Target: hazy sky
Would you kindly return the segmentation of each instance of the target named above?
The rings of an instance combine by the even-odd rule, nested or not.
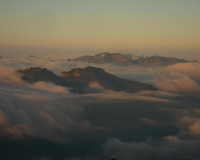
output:
[[[200,52],[200,0],[114,0],[31,0],[0,0],[0,47],[8,46],[23,47],[62,48],[71,49],[100,51],[121,51],[130,52],[136,50],[165,50]]]

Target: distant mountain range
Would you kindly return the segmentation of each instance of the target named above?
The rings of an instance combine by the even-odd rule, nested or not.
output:
[[[71,91],[74,92],[83,93],[85,92],[87,88],[92,88],[90,87],[98,88],[102,89],[103,88],[115,91],[137,92],[139,91],[150,90],[156,90],[154,87],[148,84],[142,83],[136,81],[132,81],[120,78],[117,77],[111,74],[106,72],[101,68],[97,68],[89,66],[90,67],[82,68],[76,68],[69,71],[63,71],[60,75],[60,76],[55,75],[53,72],[43,68],[32,67],[24,70],[18,70],[17,72],[21,74],[22,74],[22,79],[27,82],[29,83],[33,83],[41,81],[50,82],[54,83],[61,86],[65,86],[71,88],[70,92]]]
[[[93,56],[82,56],[73,60],[74,61],[78,61],[91,63],[102,64],[113,64],[123,66],[131,66],[136,65],[148,67],[165,66],[172,65],[178,63],[180,63],[191,62],[187,60],[170,57],[152,56],[137,56],[133,57],[131,54],[113,53],[105,52],[103,53],[97,54]]]

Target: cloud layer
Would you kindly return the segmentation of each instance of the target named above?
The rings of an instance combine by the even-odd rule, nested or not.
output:
[[[29,84],[21,80],[20,75],[17,75],[13,72],[18,69],[23,69],[30,66],[46,67],[58,74],[62,71],[77,67],[84,67],[89,64],[83,63],[77,63],[65,61],[65,57],[63,58],[57,56],[35,57],[22,56],[24,57],[11,58],[9,57],[0,59],[0,124],[0,149],[4,152],[0,155],[0,159],[7,159],[11,160],[24,158],[28,160],[40,160],[44,159],[55,160],[106,160],[112,158],[119,160],[138,159],[145,160],[168,159],[179,159],[196,160],[200,158],[200,120],[199,116],[200,110],[200,91],[199,87],[200,77],[198,73],[200,67],[198,63],[190,63],[178,64],[162,68],[146,68],[137,66],[128,68],[111,65],[94,65],[98,67],[102,67],[107,71],[120,77],[152,84],[158,88],[158,91],[147,91],[130,94],[125,92],[115,92],[110,90],[106,90],[97,83],[91,83],[89,89],[92,93],[80,95],[70,93],[67,88],[44,82],[38,82],[34,84]],[[12,153],[8,155],[7,150]]]

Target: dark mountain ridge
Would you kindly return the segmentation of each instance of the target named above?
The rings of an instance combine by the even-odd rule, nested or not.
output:
[[[74,61],[78,61],[91,63],[102,64],[113,64],[123,66],[130,66],[137,65],[147,67],[155,67],[159,66],[161,67],[171,65],[178,63],[183,63],[190,62],[190,61],[182,59],[180,59],[172,57],[151,56],[148,57],[148,56],[141,57],[133,60],[129,54],[127,57],[127,55],[120,53],[113,53],[106,52],[98,54],[97,54],[93,56],[82,56],[75,59],[74,60]]]
[[[97,54],[93,56],[82,56],[78,58],[74,59],[74,61],[79,61],[91,63],[104,64],[110,64],[110,63],[124,66],[128,66],[132,64],[132,59],[120,53],[113,53],[105,52],[103,53]]]
[[[119,78],[111,74],[106,72],[101,68],[96,68],[90,66],[83,69],[79,68],[70,70],[71,71],[66,72],[62,72],[60,76],[61,77],[65,78],[68,82],[72,82],[83,85],[88,86],[93,82],[97,82],[106,89],[110,89],[116,91],[121,91],[134,92],[144,90],[155,90],[155,88],[148,84],[143,83],[135,81],[126,80],[126,79]]]
[[[157,56],[153,55],[155,56],[146,57],[142,57],[138,59],[134,60],[133,59],[133,64],[134,64],[147,67],[165,66],[171,65],[179,63],[182,63],[191,62],[183,59],[180,59],[172,57],[165,57]]]
[[[41,68],[33,67],[23,70],[18,70],[17,72],[21,74],[22,74],[22,78],[23,80],[28,82],[29,83],[33,83],[41,81],[50,82],[54,83],[61,86],[65,86],[73,89],[70,91],[76,92],[76,91],[81,93],[85,91],[83,90],[88,87],[93,83],[97,83],[100,86],[106,89],[114,90],[115,91],[119,91],[134,92],[148,90],[156,90],[154,87],[148,84],[143,83],[135,81],[132,81],[120,78],[113,75],[104,71],[102,68],[97,68],[89,66],[88,67],[81,69],[83,68],[76,68],[69,71],[68,72],[64,71],[60,74],[60,76],[55,75],[54,73],[44,68],[43,69]]]
[[[54,73],[53,72],[46,69],[46,68],[35,67],[31,67],[24,70],[19,70],[16,72],[22,75],[21,79],[22,78],[25,81],[32,84],[33,83],[35,83],[41,81],[49,82],[53,83],[57,85],[64,86],[71,88],[79,88],[83,86],[76,84],[67,81],[63,78],[58,76]]]

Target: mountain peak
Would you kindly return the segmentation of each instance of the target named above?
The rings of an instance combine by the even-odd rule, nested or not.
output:
[[[133,60],[129,57],[124,55],[120,52],[116,53],[105,52],[101,53],[100,53],[93,56],[82,56],[78,58],[74,59],[74,61],[81,61],[90,63],[105,64],[115,64],[124,66],[128,66],[131,65],[132,61]]]
[[[99,70],[104,71],[102,68],[100,68],[90,66],[85,67],[83,70],[88,70],[97,71],[101,71]]]
[[[47,70],[46,68],[34,67],[29,67],[31,68],[27,68],[24,70],[18,70],[17,72],[19,73],[28,75],[39,74],[43,73],[50,74],[53,76],[55,76],[55,74],[51,71]]]
[[[93,66],[87,66],[89,67],[81,68],[76,68],[72,69],[69,71],[64,71],[58,76],[53,73],[45,68],[36,67],[32,67],[24,70],[18,70],[17,72],[23,74],[22,79],[30,83],[34,83],[39,81],[43,81],[50,82],[57,84],[57,85],[66,86],[70,88],[74,88],[70,91],[80,92],[78,93],[83,93],[85,88],[93,86],[97,86],[102,89],[103,88],[116,91],[137,92],[137,91],[150,90],[156,90],[154,87],[148,84],[142,83],[136,81],[132,81],[120,78],[108,73],[101,68],[91,67]]]
[[[71,70],[66,72],[66,71],[61,72],[60,77],[66,78],[67,80],[67,76],[69,78],[70,76],[70,78],[74,77],[75,78],[79,78],[85,76],[83,77],[88,77],[92,79],[92,76],[94,79],[94,75],[98,73],[99,72],[105,72],[102,68],[98,68],[90,66],[88,66],[84,68],[77,68],[71,69]]]
[[[121,91],[134,92],[144,90],[156,90],[155,88],[148,84],[141,83],[136,81],[132,81],[120,78],[108,73],[101,68],[91,67],[93,66],[89,66],[82,69],[83,68],[76,68],[71,70],[67,72],[65,71],[60,74],[60,77],[64,78],[67,81],[73,83],[71,82],[78,84],[86,86],[90,86],[91,83],[97,83],[104,88],[116,91]]]
[[[164,57],[155,55],[151,56],[135,56],[135,58],[130,54],[123,54],[120,52],[116,53],[104,52],[102,53],[100,53],[93,56],[82,56],[75,59],[74,60],[74,61],[78,61],[91,63],[102,64],[113,64],[123,66],[131,66],[136,65],[148,67],[165,66],[172,65],[178,63],[180,63],[191,62],[186,60],[170,57]],[[132,59],[133,58],[135,59]]]
[[[68,86],[68,82],[66,83],[67,82],[56,75],[56,74],[51,71],[46,69],[47,68],[33,67],[29,67],[31,68],[27,68],[24,70],[18,70],[17,72],[21,74],[22,74],[22,78],[23,80],[28,82],[29,83],[34,83],[40,81],[42,81],[51,82],[59,85]]]

